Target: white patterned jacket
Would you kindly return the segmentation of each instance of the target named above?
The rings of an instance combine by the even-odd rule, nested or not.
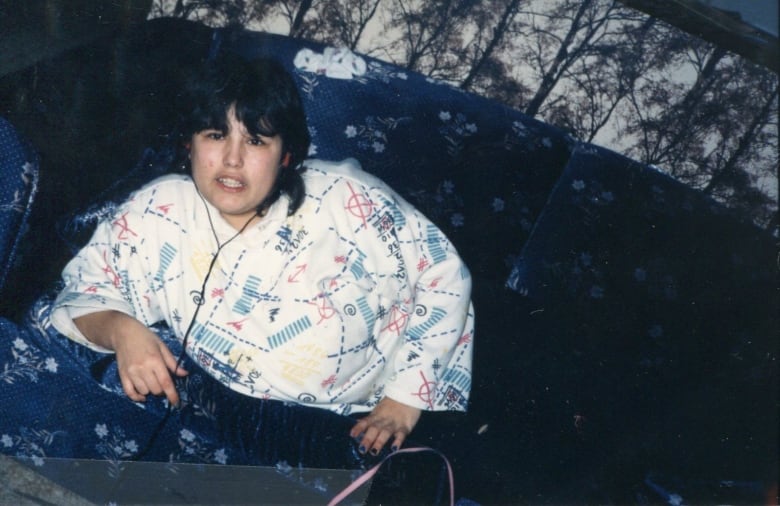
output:
[[[163,176],[134,193],[111,218],[100,223],[90,241],[62,271],[66,286],[57,298],[51,319],[56,329],[69,338],[100,351],[105,351],[85,339],[73,322],[73,318],[99,310],[113,309],[133,316],[148,326],[164,320],[182,340],[199,302],[202,306],[187,341],[187,353],[212,375],[233,390],[252,396],[304,403],[345,414],[370,410],[384,396],[424,410],[466,410],[470,388],[474,323],[470,273],[441,231],[379,179],[361,170],[355,159],[336,163],[309,159],[304,176],[307,197],[297,212],[287,217],[288,200],[282,196],[262,219],[222,248],[202,295],[201,287],[214,253],[237,232],[199,194],[188,175]]]

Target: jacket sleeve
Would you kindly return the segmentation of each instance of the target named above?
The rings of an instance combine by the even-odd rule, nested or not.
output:
[[[132,198],[117,209],[113,215],[99,223],[89,242],[66,266],[62,274],[64,285],[55,302],[51,317],[53,326],[62,334],[75,341],[98,351],[108,352],[85,338],[78,329],[73,321],[77,317],[99,311],[113,310],[128,314],[148,325],[161,320],[159,308],[155,302],[154,290],[151,286],[141,244],[143,237],[143,213],[137,209],[138,205]]]
[[[385,202],[397,216],[395,231],[400,255],[403,260],[413,295],[413,308],[409,313],[402,344],[389,366],[393,370],[385,386],[384,394],[394,400],[426,410],[466,410],[471,384],[474,325],[474,312],[471,300],[471,275],[448,238],[427,218],[399,196],[391,192],[392,202]]]

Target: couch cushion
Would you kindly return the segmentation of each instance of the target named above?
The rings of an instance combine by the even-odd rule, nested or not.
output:
[[[601,148],[582,146],[575,151],[516,264],[508,285],[536,303],[546,320],[546,365],[545,383],[562,394],[582,422],[593,448],[612,448],[601,469],[618,474],[658,472],[676,477],[740,476],[746,480],[772,480],[776,471],[776,433],[778,295],[776,280],[776,250],[771,235],[737,219],[716,202],[657,171]]]

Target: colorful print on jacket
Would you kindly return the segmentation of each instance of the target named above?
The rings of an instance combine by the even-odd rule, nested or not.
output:
[[[65,285],[56,302],[51,321],[62,334],[93,349],[105,351],[84,338],[72,319],[99,310],[117,310],[133,316],[148,326],[164,320],[182,340],[198,304],[202,304],[187,340],[187,353],[212,375],[233,390],[252,396],[311,404],[343,414],[369,410],[385,396],[424,410],[466,410],[470,388],[474,322],[470,273],[442,232],[383,182],[361,170],[355,160],[336,163],[310,160],[304,173],[307,197],[297,213],[287,217],[288,200],[281,197],[261,220],[240,235],[200,196],[188,175],[170,175],[159,178],[133,194],[110,219],[100,223],[89,243],[63,270]],[[201,288],[218,245],[222,245],[203,292]]]

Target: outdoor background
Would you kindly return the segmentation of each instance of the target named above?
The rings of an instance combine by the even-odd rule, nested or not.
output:
[[[241,25],[342,47],[392,63],[469,92],[487,96],[568,131],[575,138],[605,146],[658,169],[715,198],[777,236],[778,73],[728,50],[727,45],[713,44],[616,0],[403,0],[153,0],[148,17],[181,17],[213,26]],[[747,3],[757,6],[773,0],[755,0]],[[763,25],[772,27],[770,15]]]

